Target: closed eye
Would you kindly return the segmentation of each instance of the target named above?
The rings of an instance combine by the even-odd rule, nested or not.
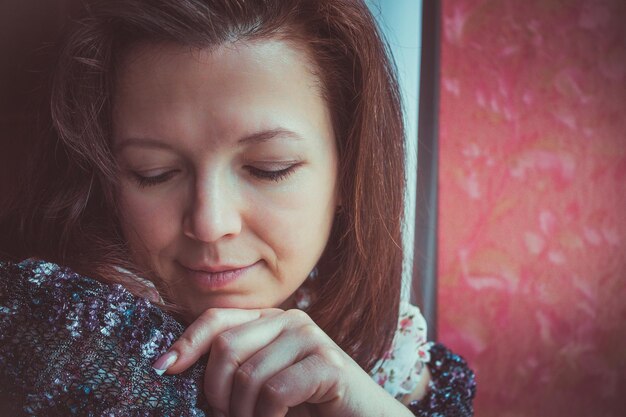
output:
[[[153,186],[163,183],[171,179],[178,171],[173,169],[172,171],[168,171],[158,175],[154,176],[143,176],[135,172],[133,172],[134,179],[136,180],[138,184],[141,188]]]
[[[255,177],[260,179],[273,181],[278,182],[285,179],[295,171],[299,164],[294,164],[284,169],[278,170],[262,170],[258,168],[251,166],[244,167]]]

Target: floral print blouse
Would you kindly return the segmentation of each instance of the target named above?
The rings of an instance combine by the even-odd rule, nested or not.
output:
[[[179,375],[161,376],[152,371],[151,364],[184,332],[184,327],[171,316],[144,298],[136,297],[120,285],[108,285],[80,275],[56,264],[31,259],[18,264],[0,262],[0,414],[15,416],[165,416],[198,417],[210,415],[209,407],[202,394],[201,387],[206,357],[202,358],[188,370]],[[463,360],[441,345],[433,345],[425,341],[426,324],[418,309],[408,304],[403,304],[397,331],[391,350],[373,368],[371,375],[380,385],[397,398],[413,390],[423,373],[424,366],[428,366],[431,374],[428,393],[424,399],[410,403],[408,408],[417,416],[471,416],[475,385],[474,375]]]
[[[406,394],[412,393],[416,388],[420,380],[424,375],[424,367],[430,360],[430,349],[433,343],[426,341],[426,322],[419,309],[407,302],[402,302],[400,312],[398,326],[391,349],[387,353],[374,367],[370,372],[375,381],[394,397],[399,398]]]

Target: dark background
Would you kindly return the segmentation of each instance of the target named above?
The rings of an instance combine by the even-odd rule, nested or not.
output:
[[[19,211],[22,204],[20,200],[25,186],[25,168],[32,160],[35,139],[54,139],[50,128],[51,124],[48,101],[49,97],[50,74],[55,62],[56,48],[63,25],[69,18],[71,10],[76,2],[72,0],[1,0],[0,6],[0,101],[0,253],[5,257],[19,258],[25,256],[16,233],[15,213]]]

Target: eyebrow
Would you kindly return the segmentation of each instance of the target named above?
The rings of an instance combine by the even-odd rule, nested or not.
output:
[[[303,140],[302,136],[290,130],[282,128],[275,128],[254,133],[250,135],[244,137],[237,142],[240,144],[261,143],[277,138],[288,138],[298,140]]]
[[[119,152],[123,149],[127,147],[133,146],[160,149],[172,150],[172,147],[166,143],[155,139],[149,138],[130,138],[126,139],[114,146],[114,152]]]
[[[238,140],[237,143],[243,145],[258,143],[262,143],[279,138],[285,138],[297,140],[303,140],[303,137],[295,132],[284,128],[276,128],[274,129],[265,130],[248,135]],[[114,147],[115,152],[119,152],[123,149],[130,146],[146,147],[150,148],[172,150],[172,146],[165,142],[151,138],[126,138]]]

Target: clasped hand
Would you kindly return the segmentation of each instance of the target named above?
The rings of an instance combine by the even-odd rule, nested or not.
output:
[[[209,353],[203,387],[206,397],[216,416],[225,415],[231,417],[288,417],[322,416],[327,417],[374,416],[392,416],[413,415],[397,401],[376,384],[365,371],[301,310],[259,309],[253,310],[213,308],[206,311],[189,326],[168,352],[175,361],[167,370],[167,374],[178,374],[187,369],[203,355]]]

